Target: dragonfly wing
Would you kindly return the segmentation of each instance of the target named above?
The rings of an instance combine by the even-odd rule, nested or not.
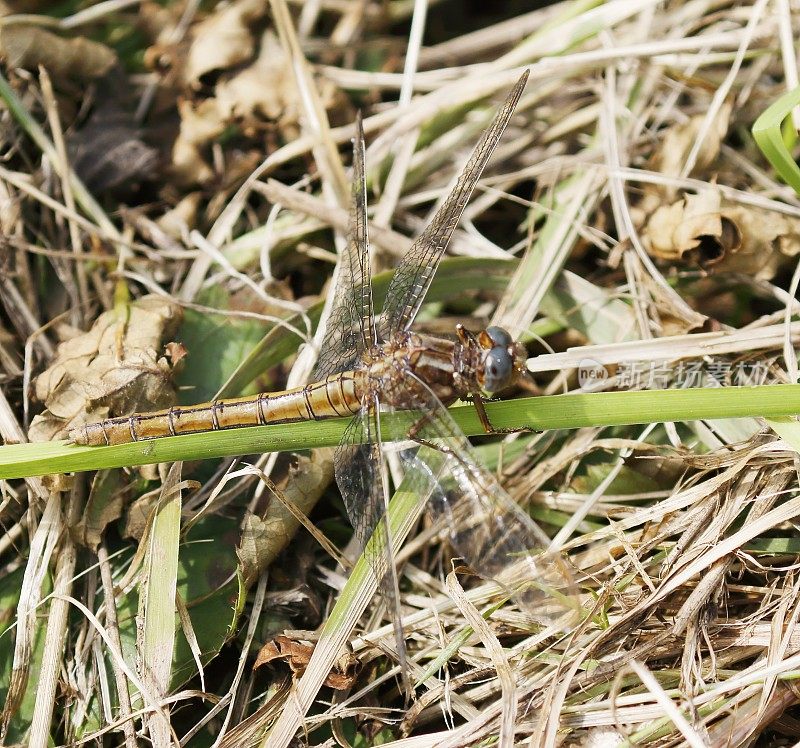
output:
[[[376,397],[351,420],[334,455],[334,472],[348,515],[361,549],[365,554],[392,614],[399,659],[404,682],[408,673],[401,617],[398,578],[394,561],[395,551],[387,520],[389,489],[380,430],[380,408]]]
[[[527,70],[516,84],[473,150],[453,189],[435,213],[430,223],[405,255],[390,284],[379,328],[379,335],[387,340],[393,332],[409,328],[427,292],[439,262],[477,182],[500,139],[514,111],[529,76]]]
[[[410,407],[422,414],[409,435],[423,445],[401,451],[401,459],[406,469],[405,480],[418,492],[431,495],[429,509],[434,519],[445,523],[454,549],[480,576],[500,582],[535,620],[567,630],[573,626],[579,610],[579,602],[571,572],[560,557],[543,551],[549,544],[548,537],[519,505],[507,494],[493,474],[480,466],[473,448],[436,395],[420,380],[407,371],[403,384]]]
[[[344,503],[347,514],[359,543],[359,547],[363,550],[384,512],[385,500],[382,492],[383,486],[381,458],[381,446],[377,439],[377,425],[372,406],[355,415],[343,435],[334,457],[334,472]]]
[[[366,205],[365,148],[361,116],[359,112],[356,124],[357,133],[353,143],[353,165],[350,214],[347,245],[340,258],[333,303],[327,325],[325,341],[312,377],[315,381],[322,379],[330,374],[350,368],[360,355],[376,341],[376,336],[373,312]]]

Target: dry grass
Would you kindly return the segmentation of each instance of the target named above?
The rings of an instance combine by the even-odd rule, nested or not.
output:
[[[593,426],[482,441],[479,454],[542,527],[579,582],[582,620],[567,632],[537,626],[496,584],[452,572],[446,528],[408,513],[397,515],[403,618],[415,698],[403,700],[391,623],[364,563],[355,563],[327,452],[222,461],[2,483],[0,687],[4,740],[32,746],[96,744],[286,745],[332,741],[342,745],[789,745],[800,739],[795,679],[800,668],[797,426],[793,419],[737,418],[660,423],[658,388],[795,382],[800,211],[798,196],[775,178],[749,133],[756,116],[797,81],[797,8],[786,2],[561,2],[537,11],[475,16],[454,2],[243,0],[225,4],[139,4],[116,0],[62,18],[6,16],[1,23],[4,164],[0,168],[0,432],[6,442],[54,439],[82,419],[182,402],[305,381],[324,336],[314,331],[347,219],[349,145],[356,109],[364,111],[376,266],[393,267],[506,92],[526,66],[532,80],[448,251],[476,258],[482,283],[445,264],[435,300],[420,312],[420,327],[440,331],[497,320],[527,340],[539,394],[577,390],[582,361],[604,365],[595,389],[655,390],[644,426]]]

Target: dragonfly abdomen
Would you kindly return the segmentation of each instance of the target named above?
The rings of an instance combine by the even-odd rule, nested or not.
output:
[[[174,406],[168,409],[107,419],[70,430],[69,438],[73,443],[90,446],[121,444],[176,435],[301,420],[314,420],[354,414],[360,409],[360,402],[356,378],[353,372],[345,372],[329,376],[324,380],[288,390],[230,399],[221,399],[193,406]]]

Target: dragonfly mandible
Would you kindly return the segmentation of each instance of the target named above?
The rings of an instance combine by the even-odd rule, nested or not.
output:
[[[527,81],[527,72],[518,80],[473,150],[452,190],[404,257],[391,280],[382,314],[377,318],[373,308],[367,221],[364,135],[359,116],[354,146],[349,238],[342,256],[323,348],[310,383],[293,389],[115,418],[80,426],[69,433],[71,441],[85,445],[117,444],[189,433],[349,415],[353,417],[334,455],[335,475],[348,515],[362,548],[381,524],[387,509],[386,447],[381,437],[382,414],[400,409],[420,414],[405,436],[412,446],[398,451],[408,484],[429,498],[430,511],[447,522],[455,551],[482,576],[500,580],[535,617],[550,619],[570,613],[571,575],[550,557],[545,564],[536,550],[546,547],[549,539],[503,489],[494,476],[480,465],[470,444],[445,407],[460,398],[473,399],[488,431],[489,425],[480,402],[512,385],[524,373],[525,349],[502,328],[492,326],[476,334],[458,326],[454,340],[413,332],[409,329],[422,303],[441,258],[475,186],[511,118]],[[379,581],[391,570],[390,595],[398,593],[392,558],[372,559]],[[391,537],[383,545],[392,557]]]

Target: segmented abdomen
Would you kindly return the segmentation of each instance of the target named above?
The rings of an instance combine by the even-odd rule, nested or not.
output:
[[[74,444],[95,446],[126,443],[183,434],[301,420],[313,420],[353,414],[360,409],[360,400],[354,372],[345,372],[332,375],[324,380],[288,390],[231,399],[223,399],[191,406],[175,406],[169,409],[109,419],[84,425],[70,431],[69,438]]]

